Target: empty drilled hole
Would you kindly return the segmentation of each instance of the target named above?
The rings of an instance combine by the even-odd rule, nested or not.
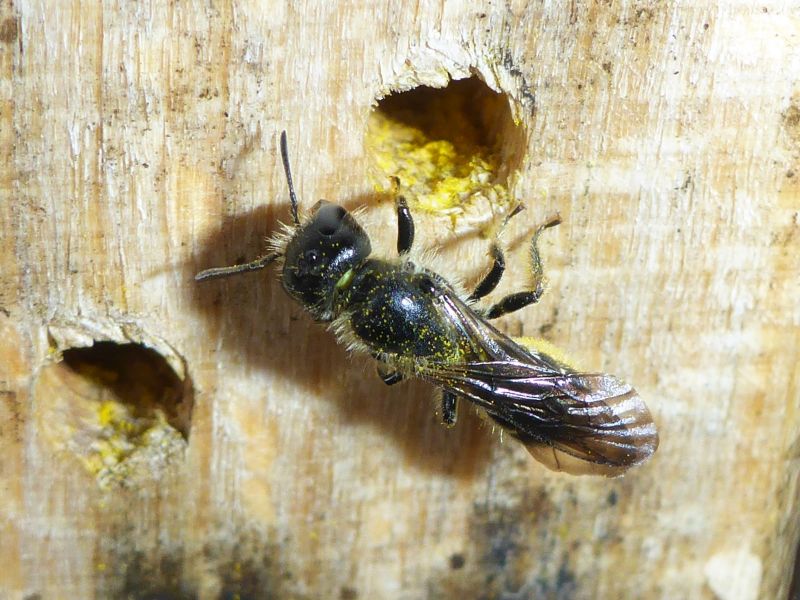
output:
[[[43,435],[58,447],[74,453],[102,485],[158,476],[160,470],[183,455],[190,427],[192,402],[189,385],[180,379],[162,356],[153,350],[140,345],[99,342],[90,347],[69,349],[63,352],[63,361],[45,366],[40,372],[34,390],[39,425]]]
[[[437,213],[456,214],[478,199],[488,200],[493,210],[498,206],[515,204],[508,193],[510,176],[521,166],[522,150],[525,146],[524,131],[513,122],[508,96],[493,91],[477,77],[452,82],[444,88],[418,87],[406,92],[392,94],[379,101],[370,118],[367,138],[370,151],[375,159],[379,189],[403,194],[416,208]]]

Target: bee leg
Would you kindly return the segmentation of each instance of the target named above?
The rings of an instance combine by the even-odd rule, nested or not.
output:
[[[458,407],[457,397],[454,393],[442,390],[441,407],[442,412],[441,416],[443,425],[447,427],[452,427],[456,424],[457,418],[457,405]]]
[[[541,232],[548,228],[558,225],[561,221],[560,216],[556,215],[539,227],[534,234],[531,243],[531,259],[534,285],[532,290],[514,293],[503,298],[483,314],[486,319],[494,319],[506,314],[513,312],[538,301],[543,293],[544,289],[544,276],[542,263],[538,248],[538,239]]]
[[[468,301],[476,301],[492,292],[499,283],[503,275],[505,268],[505,259],[502,251],[497,243],[492,243],[491,252],[493,260],[493,266],[476,287],[472,294],[469,296]]]
[[[403,380],[403,375],[399,371],[390,369],[390,368],[383,364],[379,363],[377,366],[377,372],[379,376],[383,381],[386,385],[390,386],[396,384]]]
[[[505,260],[504,255],[497,241],[492,244],[490,251],[493,259],[493,264],[491,268],[478,285],[468,299],[470,301],[477,301],[492,292],[498,285],[505,271]],[[507,215],[498,233],[503,230],[511,218],[512,218],[524,210],[524,206],[520,204]]]
[[[401,255],[405,254],[409,252],[413,244],[415,232],[413,219],[407,204],[406,200],[403,196],[399,196],[396,200],[396,207],[398,223],[397,252]]]
[[[535,290],[510,294],[492,306],[483,316],[488,320],[495,319],[535,303],[539,300],[543,292],[543,285],[540,283]]]

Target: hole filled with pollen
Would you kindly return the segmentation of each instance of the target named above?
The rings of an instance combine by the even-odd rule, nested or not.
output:
[[[492,213],[499,207],[501,213],[517,203],[508,195],[509,179],[520,167],[525,142],[524,131],[513,121],[508,96],[493,91],[477,77],[452,82],[444,88],[418,87],[402,93],[394,93],[380,100],[370,117],[367,136],[368,148],[375,161],[378,191],[404,194],[416,209],[435,213],[456,215],[480,201],[488,202]]]
[[[57,447],[77,456],[89,472],[95,475],[101,486],[157,477],[168,466],[183,456],[191,423],[192,396],[189,384],[181,379],[159,353],[142,345],[99,342],[90,347],[67,349],[60,362],[44,366],[39,373],[34,388],[37,421],[42,435]]]

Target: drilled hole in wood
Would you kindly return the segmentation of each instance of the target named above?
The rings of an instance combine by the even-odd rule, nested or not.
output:
[[[488,202],[493,212],[517,204],[508,193],[510,177],[520,168],[525,141],[524,131],[513,120],[508,97],[491,89],[476,76],[465,80],[454,81],[444,88],[418,87],[406,92],[392,94],[379,101],[369,120],[367,142],[376,165],[376,185],[381,191],[402,193],[418,209],[435,213],[456,215],[478,202]]]
[[[140,345],[99,342],[90,347],[66,349],[63,353],[63,361],[42,367],[34,388],[37,418],[43,435],[59,448],[75,454],[102,486],[156,477],[164,468],[183,456],[191,423],[192,396],[189,384],[181,380],[163,357],[155,351]]]

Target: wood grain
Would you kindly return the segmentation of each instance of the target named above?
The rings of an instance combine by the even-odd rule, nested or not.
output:
[[[800,15],[795,2],[417,2],[130,2],[5,0],[0,6],[0,598],[200,597],[285,598],[783,598],[788,594],[798,539],[798,432],[800,428]],[[500,323],[511,334],[543,335],[585,366],[623,376],[646,399],[660,428],[661,446],[653,460],[618,480],[571,477],[548,472],[466,409],[453,431],[438,425],[427,387],[416,382],[386,389],[366,359],[352,358],[285,296],[274,276],[261,274],[198,286],[191,279],[198,270],[258,256],[264,236],[289,214],[276,137],[287,129],[299,196],[306,207],[321,197],[367,207],[363,220],[381,253],[395,245],[391,202],[373,191],[365,134],[372,105],[385,93],[472,76],[505,95],[525,134],[511,152],[521,161],[512,191],[529,209],[509,225],[508,240],[524,240],[543,218],[558,210],[565,222],[542,243],[550,289],[540,304]],[[186,446],[163,467],[104,487],[76,454],[78,405],[61,402],[70,389],[51,385],[61,352],[93,341],[143,344],[158,351],[186,382],[186,401],[194,406]],[[440,257],[449,274],[472,281],[487,267],[488,240],[455,230],[447,217],[419,214],[419,244],[447,243]],[[503,291],[525,284],[524,251],[517,242]]]

